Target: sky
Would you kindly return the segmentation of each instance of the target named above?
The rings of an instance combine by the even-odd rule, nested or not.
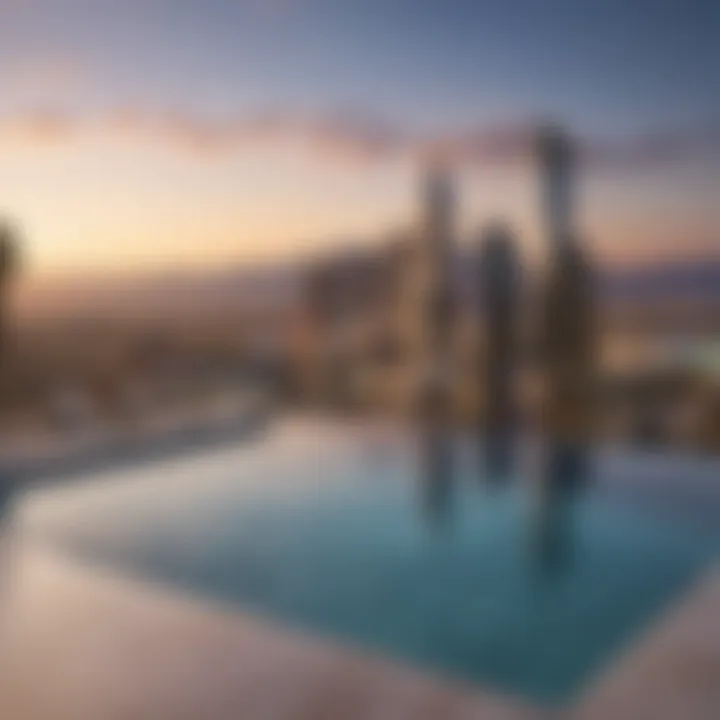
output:
[[[147,0],[0,0],[0,214],[18,226],[30,270],[38,276],[60,272],[122,273],[284,259],[350,241],[372,243],[416,218],[421,173],[427,154],[440,145],[455,162],[461,228],[468,243],[486,222],[502,216],[514,227],[530,254],[542,247],[537,178],[528,146],[535,122],[560,122],[576,139],[580,158],[578,227],[598,254],[615,263],[720,252],[720,4],[710,0]]]

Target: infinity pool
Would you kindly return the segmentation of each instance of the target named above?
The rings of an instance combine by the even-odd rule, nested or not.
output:
[[[453,443],[454,483],[446,486],[441,508],[429,509],[413,438],[394,428],[341,427],[320,423],[288,423],[251,442],[229,443],[182,457],[100,472],[71,483],[36,492],[20,505],[17,524],[23,535],[87,562],[110,566],[123,573],[229,603],[304,630],[387,655],[416,666],[541,701],[557,702],[569,699],[678,596],[718,554],[718,534],[601,491],[603,479],[590,480],[584,492],[555,512],[545,532],[540,533],[530,485],[536,471],[528,458],[519,463],[518,479],[501,486],[488,482],[479,468],[474,445],[467,437]]]

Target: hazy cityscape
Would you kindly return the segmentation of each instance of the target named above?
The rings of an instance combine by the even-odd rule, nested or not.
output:
[[[205,275],[110,282],[104,286],[80,281],[73,296],[67,289],[40,304],[19,304],[17,317],[6,318],[4,425],[10,434],[77,435],[102,425],[117,429],[138,424],[152,412],[209,408],[224,395],[255,391],[260,383],[272,401],[287,409],[318,406],[356,413],[413,415],[425,354],[418,344],[428,272],[446,274],[448,315],[445,320],[452,422],[476,427],[487,413],[486,389],[502,385],[490,369],[494,346],[510,344],[500,365],[512,365],[512,392],[517,394],[517,426],[525,432],[547,431],[540,421],[543,298],[554,267],[525,261],[511,223],[482,226],[470,242],[454,237],[455,189],[451,171],[442,176],[448,196],[442,238],[444,262],[431,258],[424,223],[440,200],[428,195],[422,171],[417,179],[417,209],[406,228],[365,246],[347,246],[293,262]],[[592,336],[593,391],[597,418],[588,437],[649,447],[713,453],[720,449],[720,348],[717,342],[720,265],[697,262],[667,264],[621,271],[604,269],[592,259],[592,243],[581,238],[593,319],[581,323]],[[547,208],[547,239],[571,233],[562,226],[571,223],[574,161],[568,149],[567,169],[540,168],[536,202],[552,205],[555,193],[569,207]],[[8,228],[4,239],[6,285],[14,288],[21,280],[22,232]]]

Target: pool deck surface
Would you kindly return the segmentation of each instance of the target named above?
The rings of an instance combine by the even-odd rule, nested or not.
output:
[[[208,603],[201,603],[81,566],[29,548],[13,548],[23,559],[5,568],[0,596],[0,717],[9,720],[189,720],[193,719],[302,720],[447,719],[514,720],[550,717],[550,713],[529,707],[525,702],[417,672],[378,657],[285,629],[268,621]],[[711,572],[594,683],[574,707],[561,716],[585,720],[716,720],[720,715],[720,572]]]
[[[633,646],[613,664],[578,705],[574,716],[581,720],[718,720],[720,716],[720,570],[708,574],[658,624],[650,628],[648,635]]]
[[[219,607],[194,602],[150,588],[80,568],[65,561],[24,550],[22,564],[11,569],[3,595],[0,689],[0,717],[4,720],[238,720],[267,720],[442,719],[516,720],[539,717],[519,701],[499,697],[448,681],[423,675],[379,658],[280,628],[268,622]]]

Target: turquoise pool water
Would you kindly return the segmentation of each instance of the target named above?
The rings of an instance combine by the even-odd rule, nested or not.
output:
[[[471,442],[456,442],[456,481],[449,495],[446,517],[429,517],[423,506],[414,442],[397,430],[289,424],[250,444],[230,443],[189,456],[97,473],[83,482],[37,492],[22,503],[19,514],[21,532],[82,559],[202,596],[209,596],[313,632],[391,656],[410,664],[537,700],[555,702],[568,699],[631,640],[717,556],[718,536],[682,522],[609,498],[590,488],[558,516],[553,563],[540,562],[534,535],[532,494],[527,487],[533,464],[526,461],[516,481],[505,487],[488,487],[477,465]]]

